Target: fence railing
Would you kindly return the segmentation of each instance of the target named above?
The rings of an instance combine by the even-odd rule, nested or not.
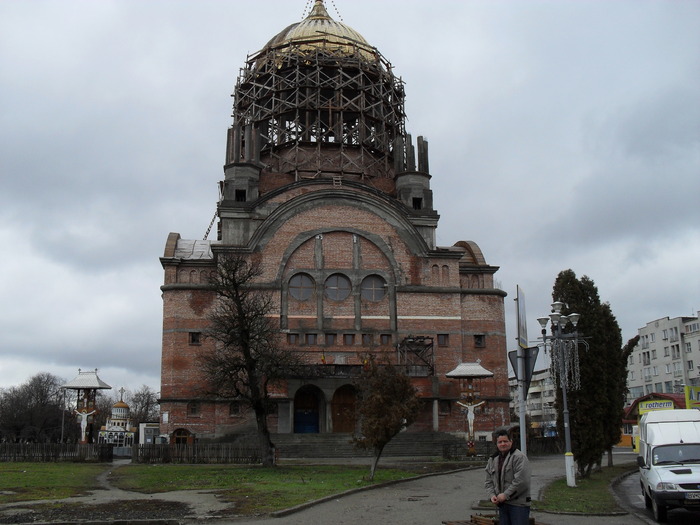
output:
[[[0,462],[57,462],[61,461],[76,462],[110,462],[113,458],[113,445],[97,444],[87,444],[23,443],[0,443]]]
[[[234,444],[217,443],[188,445],[182,444],[134,445],[130,450],[131,461],[135,463],[182,463],[257,464],[261,463],[261,456],[258,449]],[[113,462],[115,447],[110,444],[52,444],[30,443],[26,444],[0,443],[0,462]],[[120,457],[124,457],[125,447],[120,447]]]
[[[155,444],[135,445],[132,449],[132,462],[138,463],[217,463],[240,464],[256,464],[261,463],[261,456],[258,449],[250,447],[245,447],[235,444],[217,443],[215,444]]]

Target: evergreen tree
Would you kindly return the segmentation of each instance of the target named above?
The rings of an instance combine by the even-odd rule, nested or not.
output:
[[[608,388],[611,411],[607,438],[608,466],[612,466],[613,462],[612,447],[619,443],[622,433],[621,423],[624,416],[624,409],[627,392],[627,365],[629,357],[640,339],[638,334],[635,337],[629,340],[625,346],[621,348],[619,353],[611,363],[610,369],[611,369],[609,389]],[[609,305],[605,304],[604,307]]]
[[[565,304],[561,314],[567,315],[574,312],[581,314],[577,329],[583,338],[584,344],[580,346],[578,354],[579,364],[579,385],[569,385],[567,393],[573,454],[581,477],[588,477],[594,465],[601,463],[603,453],[619,441],[624,401],[624,383],[626,379],[626,360],[623,356],[620,328],[608,303],[602,305],[594,282],[585,275],[579,280],[571,269],[560,272],[555,281],[552,298]],[[557,404],[561,412],[561,389],[558,389]],[[560,435],[564,432],[560,425]]]

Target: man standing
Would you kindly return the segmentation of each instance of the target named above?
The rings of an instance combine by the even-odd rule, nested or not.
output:
[[[528,458],[519,450],[513,447],[513,443],[506,430],[498,430],[496,434],[496,444],[498,451],[489,458],[486,468],[486,475],[485,488],[490,501],[498,506],[499,512],[499,525],[528,525],[530,509],[530,470]]]

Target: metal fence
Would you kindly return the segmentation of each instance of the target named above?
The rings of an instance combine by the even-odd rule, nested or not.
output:
[[[114,446],[110,444],[50,444],[30,443],[26,444],[0,443],[0,462],[112,462],[115,456],[131,458],[132,463],[176,463],[185,464],[189,463],[212,464],[261,464],[261,455],[257,448],[225,443],[187,445],[183,444],[158,444],[136,445],[128,448],[128,457],[126,447],[119,447],[116,455]]]
[[[74,462],[111,462],[113,458],[113,445],[97,444],[80,444],[24,443],[0,443],[0,461],[5,462],[57,462],[61,461]]]
[[[245,447],[236,444],[217,443],[213,444],[155,444],[135,445],[132,449],[132,463],[180,463],[185,464],[189,463],[248,464],[258,464],[262,462],[260,453],[257,448]]]

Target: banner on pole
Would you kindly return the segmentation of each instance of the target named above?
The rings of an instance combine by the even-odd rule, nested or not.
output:
[[[516,284],[516,301],[517,319],[518,339],[518,343],[521,348],[528,348],[527,323],[525,305],[525,298],[524,293],[520,286]]]

